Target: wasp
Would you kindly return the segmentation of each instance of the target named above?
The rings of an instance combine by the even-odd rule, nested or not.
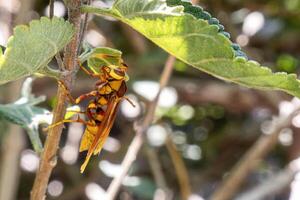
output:
[[[113,65],[103,66],[101,67],[100,72],[94,72],[87,69],[81,65],[81,61],[78,63],[80,67],[87,75],[98,79],[95,84],[95,88],[90,92],[82,95],[75,99],[71,95],[69,90],[61,80],[59,83],[65,91],[71,103],[78,104],[85,99],[92,98],[84,111],[76,112],[84,114],[87,118],[86,122],[78,116],[78,118],[74,120],[65,119],[49,126],[48,129],[63,123],[77,122],[85,124],[86,126],[84,133],[81,140],[79,152],[88,151],[84,163],[81,165],[80,172],[83,173],[92,155],[96,155],[99,154],[109,134],[115,120],[119,105],[122,99],[126,99],[132,106],[136,106],[125,96],[127,89],[126,82],[128,79],[127,71],[128,67],[125,63],[121,62],[120,66]],[[97,55],[100,56],[110,56],[108,55]]]

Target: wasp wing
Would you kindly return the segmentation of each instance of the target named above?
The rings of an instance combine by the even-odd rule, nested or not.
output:
[[[89,149],[93,142],[96,134],[98,131],[99,128],[96,124],[95,126],[87,125],[87,126],[81,140],[79,152],[87,151]]]
[[[114,119],[115,121],[117,111],[121,98],[114,96],[109,100],[109,102],[106,109],[104,118],[100,125],[94,138],[93,142],[89,147],[87,155],[83,164],[82,164],[80,169],[81,173],[83,173],[88,163],[90,158],[93,153],[96,154],[100,152],[105,141],[108,136],[111,129],[113,125]]]

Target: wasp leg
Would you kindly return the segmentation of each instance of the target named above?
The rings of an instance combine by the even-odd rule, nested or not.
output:
[[[66,113],[73,113],[86,114],[86,112],[84,111],[71,110],[67,110]]]
[[[98,80],[99,81],[96,81],[95,85],[96,85],[98,89],[100,86],[100,88],[104,86],[108,81],[106,80]]]
[[[58,81],[59,85],[65,90],[65,93],[69,99],[69,101],[73,104],[78,104],[83,100],[89,97],[92,97],[97,96],[97,92],[96,90],[80,96],[75,99],[70,93],[70,91],[67,87],[65,83],[62,81]]]
[[[80,66],[81,71],[82,70],[88,75],[95,78],[99,78],[99,74],[92,72],[88,70],[84,67],[81,65]]]
[[[74,120],[70,119],[65,119],[50,125],[50,126],[47,127],[43,130],[48,131],[50,129],[55,127],[64,123],[80,123],[84,124],[88,126],[94,126],[93,124],[82,119],[78,117],[78,118]]]
[[[63,81],[59,80],[58,83],[64,90],[64,91],[67,96],[69,100],[72,104],[75,104],[75,100],[73,96],[71,95],[70,91],[66,85]]]
[[[71,110],[67,110],[67,112],[72,112],[76,113],[85,114],[86,112],[85,111]]]
[[[78,59],[78,64],[81,70],[87,74],[88,75],[95,78],[99,78],[100,75],[91,71],[90,71],[81,65],[81,63]]]
[[[90,97],[95,97],[99,94],[98,93],[95,89],[94,91],[92,91],[88,93],[82,95],[75,99],[74,103],[77,104],[78,104],[83,100]]]
[[[123,96],[123,98],[127,101],[134,107],[136,107],[136,106],[127,96]]]
[[[107,54],[105,53],[97,53],[99,54],[94,54],[93,58],[94,57],[99,58],[118,58],[119,56]],[[121,60],[122,62],[122,59]]]
[[[108,81],[103,81],[99,80],[101,81],[97,81],[95,85],[96,85],[96,88],[99,92],[101,89],[102,88],[106,85],[107,85]]]

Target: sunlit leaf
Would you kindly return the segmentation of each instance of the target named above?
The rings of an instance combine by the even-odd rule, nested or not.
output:
[[[253,88],[266,89],[281,90],[293,95],[300,97],[300,84],[295,74],[277,73],[273,73],[269,68],[261,66],[258,62],[248,61],[246,57],[238,45],[233,44],[229,39],[230,35],[224,31],[224,27],[220,25],[218,20],[198,6],[194,6],[190,3],[186,1],[176,0],[116,0],[111,8],[107,9],[84,6],[81,10],[87,12],[114,17],[122,21],[141,33],[160,47],[184,62],[216,77],[227,81]]]
[[[48,17],[43,17],[39,20],[34,20],[30,22],[29,26],[22,25],[18,26],[14,29],[14,35],[9,38],[6,50],[2,54],[0,51],[0,84],[4,84],[4,83],[37,73],[43,74],[48,76],[57,77],[61,73],[52,69],[47,66],[50,61],[54,56],[57,53],[71,40],[74,32],[72,25],[68,22],[61,18],[54,17],[51,21]]]

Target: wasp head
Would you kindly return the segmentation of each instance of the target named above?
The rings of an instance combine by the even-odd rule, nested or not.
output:
[[[123,63],[119,66],[114,65],[104,66],[103,68],[104,72],[110,76],[112,78],[117,80],[126,79],[127,75],[126,76],[126,72],[128,68],[129,67],[125,64]]]

